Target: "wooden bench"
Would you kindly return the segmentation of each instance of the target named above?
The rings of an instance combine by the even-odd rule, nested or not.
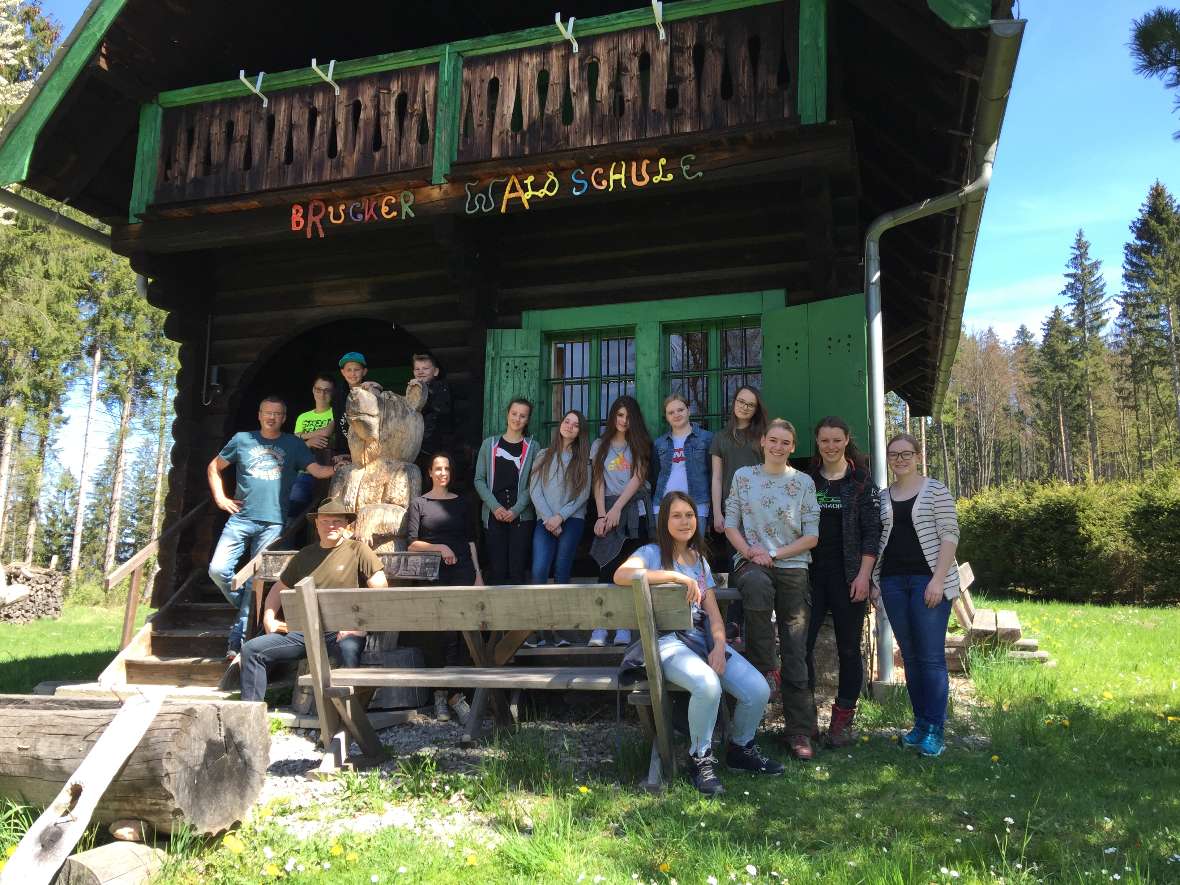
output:
[[[620,691],[617,666],[513,666],[515,655],[529,635],[538,630],[583,630],[597,627],[638,630],[645,651],[647,679],[627,688],[648,695],[650,706],[637,705],[641,720],[653,740],[648,785],[657,789],[665,772],[674,773],[670,711],[656,644],[661,632],[690,628],[691,614],[680,585],[650,586],[642,571],[630,587],[596,584],[317,590],[310,576],[282,594],[283,609],[291,629],[304,632],[310,673],[298,682],[312,687],[320,720],[321,743],[340,757],[348,734],[362,750],[361,764],[378,760],[383,749],[366,711],[369,699],[378,688],[389,686],[421,686],[477,689],[470,720],[479,723],[489,702],[498,725],[511,724],[503,689]],[[352,629],[376,631],[461,631],[476,666],[410,669],[330,667],[324,633]]]

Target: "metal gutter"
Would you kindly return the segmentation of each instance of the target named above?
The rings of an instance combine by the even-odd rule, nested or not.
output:
[[[8,189],[0,188],[0,204],[37,218],[68,233],[72,234],[108,250],[112,248],[110,235],[101,231],[73,220],[48,207],[32,201]]]
[[[1026,22],[1022,20],[991,21],[988,49],[981,78],[972,142],[972,166],[975,177],[969,184],[957,190],[884,213],[868,226],[865,247],[865,286],[869,339],[870,419],[872,428],[871,461],[874,478],[882,489],[887,485],[885,449],[885,393],[880,241],[885,231],[938,213],[963,207],[957,226],[947,310],[938,355],[933,403],[937,403],[945,393],[961,332],[963,310],[985,194],[990,184],[999,135]],[[887,617],[878,617],[878,680],[886,683],[893,679],[893,638]]]

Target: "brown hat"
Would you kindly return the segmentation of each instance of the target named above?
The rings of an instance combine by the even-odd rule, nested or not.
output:
[[[334,498],[327,498],[320,504],[318,509],[307,514],[307,518],[313,521],[320,515],[345,516],[355,520],[356,514],[353,510]]]

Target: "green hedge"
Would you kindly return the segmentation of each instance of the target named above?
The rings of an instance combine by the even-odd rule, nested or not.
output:
[[[1092,485],[1028,484],[989,490],[957,503],[962,533],[958,559],[971,563],[979,587],[992,590],[1018,589],[1048,600],[1161,604],[1180,601],[1180,472],[1162,472],[1141,483],[1107,482]]]

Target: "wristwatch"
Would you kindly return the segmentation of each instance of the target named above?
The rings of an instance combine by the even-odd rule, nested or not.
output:
[[[768,551],[768,554],[772,560],[777,558],[777,547],[771,546]]]

